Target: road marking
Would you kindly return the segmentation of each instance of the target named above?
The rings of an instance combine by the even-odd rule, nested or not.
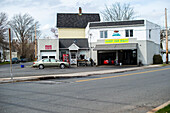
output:
[[[74,82],[83,82],[97,80],[105,79],[112,78],[126,76],[133,75],[137,74],[135,75],[140,74],[147,73],[160,71],[165,70],[166,70],[170,69],[170,68],[163,68],[165,69],[161,69],[155,70],[147,71],[135,73],[126,74],[122,75],[111,76],[107,77],[95,78],[91,79],[79,80]]]

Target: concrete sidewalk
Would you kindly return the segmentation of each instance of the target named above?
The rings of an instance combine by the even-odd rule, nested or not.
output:
[[[117,73],[131,71],[143,69],[152,68],[163,67],[160,65],[151,65],[147,66],[138,67],[126,68],[119,69],[103,70],[97,71],[85,72],[81,72],[75,73],[63,74],[47,75],[34,76],[20,77],[14,77],[14,78],[12,81],[11,78],[0,78],[0,82],[1,84],[4,83],[18,82],[27,81],[33,81],[45,79],[60,78],[64,78],[79,77],[83,77],[95,75],[100,75],[104,74]]]

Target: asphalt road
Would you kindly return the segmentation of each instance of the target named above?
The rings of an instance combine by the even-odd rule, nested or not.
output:
[[[28,63],[13,64],[12,69],[12,75],[15,77],[33,76],[41,75],[45,75],[62,74],[73,73],[82,72],[103,70],[116,69],[120,68],[120,66],[116,66],[112,67],[114,66],[100,67],[93,67],[89,66],[85,67],[73,67],[69,68],[61,69],[58,67],[53,67],[42,69],[41,70],[37,68],[33,68],[30,66],[34,63],[30,62],[26,62]],[[6,65],[0,65],[0,78],[9,78],[11,77],[10,70],[10,65],[8,64]],[[24,65],[25,67],[26,68],[21,68],[21,65]],[[125,66],[124,68],[128,68],[133,66],[129,66],[127,67]]]
[[[150,110],[170,100],[170,66],[166,66],[166,67],[147,69],[122,73],[110,74],[91,76],[83,78],[61,79],[57,79],[41,81],[24,82],[16,83],[4,84],[0,84],[0,113],[145,113]]]

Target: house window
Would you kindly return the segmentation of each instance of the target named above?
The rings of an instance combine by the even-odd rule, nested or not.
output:
[[[108,37],[107,32],[108,31],[100,31],[100,38],[107,38]]]
[[[133,30],[125,30],[125,37],[133,37]]]
[[[151,39],[151,29],[149,29],[149,39]]]

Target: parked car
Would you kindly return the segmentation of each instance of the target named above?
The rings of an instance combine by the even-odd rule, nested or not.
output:
[[[22,58],[21,57],[20,62],[28,62],[30,60],[27,58]]]
[[[12,58],[12,64],[16,63],[20,63],[19,59],[17,58]]]
[[[33,67],[39,67],[39,69],[44,69],[46,67],[61,67],[59,68],[64,69],[66,67],[70,67],[69,63],[67,62],[60,61],[55,59],[49,58],[48,59],[44,59],[34,62],[33,63]]]

